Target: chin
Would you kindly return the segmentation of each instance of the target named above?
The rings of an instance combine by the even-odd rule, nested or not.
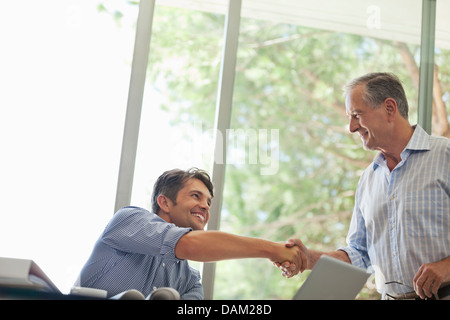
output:
[[[363,146],[364,150],[371,151],[375,150],[374,146],[372,144],[371,145],[369,141],[365,141],[364,143],[363,141]]]
[[[205,227],[204,225],[202,226],[195,225],[191,225],[191,227],[193,230],[200,231],[204,231]]]

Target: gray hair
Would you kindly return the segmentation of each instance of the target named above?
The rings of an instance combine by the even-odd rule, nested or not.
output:
[[[409,107],[405,92],[401,82],[397,76],[391,73],[376,72],[378,73],[370,73],[352,80],[344,86],[344,94],[347,96],[355,87],[365,84],[365,92],[362,98],[364,102],[373,108],[378,108],[382,102],[384,102],[387,98],[391,98],[395,100],[400,114],[403,118],[408,119],[408,113]]]

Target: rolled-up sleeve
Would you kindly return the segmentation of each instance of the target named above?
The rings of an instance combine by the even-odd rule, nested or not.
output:
[[[164,256],[164,259],[169,259],[180,260],[175,255],[175,249],[176,245],[181,237],[192,230],[193,229],[187,228],[182,228],[176,227],[172,225],[172,227],[167,229],[163,240],[160,253]]]
[[[181,237],[192,230],[191,228],[181,228],[174,225],[175,224],[168,223],[158,216],[144,209],[136,207],[125,207],[118,211],[105,229],[102,238],[103,242],[113,248],[121,251],[155,256],[160,255],[165,259],[177,259],[175,255],[175,246]]]

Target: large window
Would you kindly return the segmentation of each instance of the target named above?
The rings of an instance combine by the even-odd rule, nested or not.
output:
[[[31,1],[1,1],[0,6],[0,35],[2,49],[0,55],[0,150],[0,196],[1,202],[0,225],[0,256],[33,259],[64,293],[69,291],[100,233],[113,213],[125,112],[127,101],[137,10],[137,6],[124,6],[122,1],[108,1],[110,13],[121,12],[124,18],[115,20],[94,1],[53,0]]]
[[[213,133],[216,104],[216,93],[219,74],[224,24],[224,16],[211,14],[184,8],[177,8],[160,5],[155,8],[149,59],[149,68],[144,96],[138,148],[132,198],[132,204],[151,208],[150,200],[153,185],[157,177],[164,171],[176,168],[198,167],[210,171],[213,151]]]

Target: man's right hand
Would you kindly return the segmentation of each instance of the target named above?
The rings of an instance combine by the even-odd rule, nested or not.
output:
[[[291,250],[295,250],[296,254],[294,258],[290,261],[286,260],[281,263],[276,262],[273,264],[282,270],[282,276],[289,278],[294,276],[300,272],[301,273],[308,268],[308,251],[306,247],[300,239],[290,239],[285,243],[285,247]]]

